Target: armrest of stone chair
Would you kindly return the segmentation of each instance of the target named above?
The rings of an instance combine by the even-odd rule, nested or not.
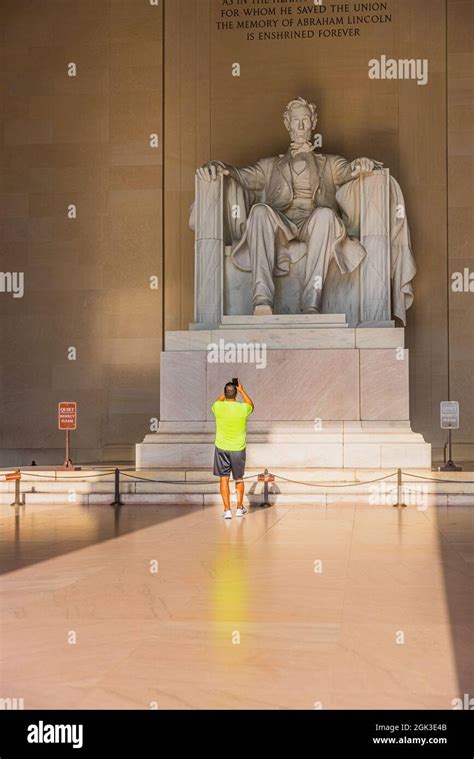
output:
[[[215,231],[219,227],[220,221],[214,216],[222,213],[223,225],[222,232],[226,245],[232,245],[241,239],[249,212],[253,204],[260,201],[260,194],[246,190],[233,178],[221,176],[219,180],[211,183],[204,182],[196,177],[196,187],[195,200],[190,208],[189,226],[195,233],[197,239],[206,238],[208,234],[214,235]]]
[[[246,191],[236,180],[221,175],[216,181],[206,182],[195,176],[195,201],[191,208],[189,224],[195,233],[195,322],[201,325],[216,325],[222,321],[223,307],[223,271],[225,246],[235,244],[241,239],[250,208],[259,199],[258,194]]]
[[[390,174],[388,169],[381,169],[362,176],[340,187],[337,192],[336,197],[348,235],[359,239],[367,253],[359,268],[360,310],[360,322],[383,322],[391,320],[391,261],[390,210]]]
[[[202,325],[215,325],[221,322],[222,314],[223,292],[224,221],[223,208],[223,177],[219,176],[216,180],[209,182],[203,181],[196,174],[195,183],[195,202],[191,208],[190,227],[195,231],[195,272],[194,317],[196,323]]]

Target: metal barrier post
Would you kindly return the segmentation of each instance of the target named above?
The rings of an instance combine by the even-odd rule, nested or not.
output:
[[[21,500],[20,486],[21,478],[21,472],[18,468],[15,472],[15,489],[14,502],[10,503],[12,507],[18,507],[22,505]]]
[[[397,474],[397,503],[393,506],[400,507],[406,507],[407,505],[403,502],[402,501],[402,471],[399,467]]]
[[[449,453],[448,455],[449,457],[447,463],[445,459],[443,467],[440,467],[440,471],[462,471],[462,467],[455,464],[452,457],[453,456],[452,451],[452,430],[448,428],[448,440],[447,444]],[[446,445],[445,450],[446,452]],[[446,454],[445,457],[446,460]]]
[[[264,482],[263,491],[263,495],[264,501],[259,505],[262,507],[270,506],[269,500],[269,496],[268,483],[270,482],[274,482],[275,477],[273,474],[269,473],[266,467],[263,474],[258,474],[258,480]]]
[[[114,501],[109,505],[114,506],[122,506],[123,502],[121,501],[120,492],[120,471],[117,467],[115,470],[115,490]]]

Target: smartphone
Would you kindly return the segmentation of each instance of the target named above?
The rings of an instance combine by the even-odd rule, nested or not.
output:
[[[237,387],[239,385],[239,381],[238,378],[233,378],[232,380],[232,384]]]

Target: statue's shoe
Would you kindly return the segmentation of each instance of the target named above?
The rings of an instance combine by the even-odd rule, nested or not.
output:
[[[311,307],[303,310],[303,314],[319,314],[320,312],[317,308],[313,307]]]
[[[253,311],[253,315],[262,316],[271,315],[273,314],[273,310],[271,306],[266,304],[264,305],[259,305],[255,306]]]

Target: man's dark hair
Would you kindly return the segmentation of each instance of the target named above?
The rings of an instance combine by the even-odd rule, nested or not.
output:
[[[224,392],[224,394],[226,399],[235,399],[237,395],[237,387],[232,383],[230,382],[225,385]]]

